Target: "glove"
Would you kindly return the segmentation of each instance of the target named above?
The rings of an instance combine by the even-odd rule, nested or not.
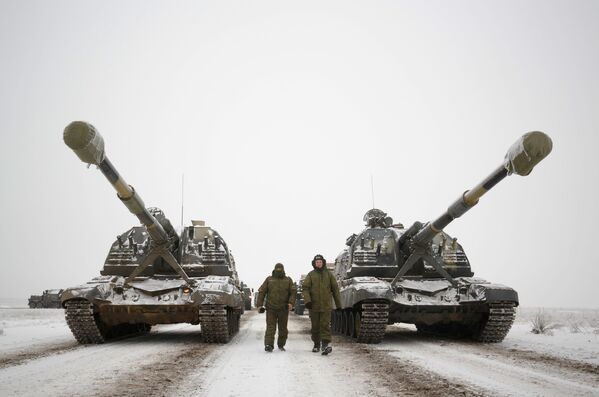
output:
[[[265,308],[264,306],[261,306],[258,311],[260,312],[258,313],[264,313],[266,309]]]
[[[307,309],[311,309],[312,308],[312,304],[311,302],[307,302],[306,304],[305,302],[305,306]]]
[[[290,304],[288,304],[288,311],[293,311],[294,307]]]

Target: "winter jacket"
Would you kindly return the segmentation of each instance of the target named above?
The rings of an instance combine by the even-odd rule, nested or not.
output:
[[[316,269],[316,268],[307,275],[302,284],[302,289],[305,305],[311,302],[312,306],[311,310],[317,312],[331,311],[333,309],[332,302],[334,300],[336,308],[341,308],[339,287],[332,273],[324,267],[320,269]]]
[[[267,277],[259,289],[259,293],[257,303],[257,307],[263,306],[266,297],[266,310],[280,310],[287,309],[287,304],[295,305],[296,295],[296,288],[291,278],[286,276],[280,277],[275,277],[273,271],[273,276]]]

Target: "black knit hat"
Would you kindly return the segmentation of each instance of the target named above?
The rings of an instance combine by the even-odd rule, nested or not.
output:
[[[315,267],[315,264],[316,260],[322,260],[323,262],[323,267],[327,266],[326,265],[326,261],[325,259],[322,255],[318,254],[316,255],[315,255],[312,261],[312,266]]]

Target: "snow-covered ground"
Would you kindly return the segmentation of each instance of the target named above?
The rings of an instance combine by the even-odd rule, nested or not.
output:
[[[519,349],[543,353],[551,356],[555,356],[599,365],[599,333],[588,330],[577,332],[572,332],[565,327],[552,330],[552,335],[542,334],[532,334],[530,323],[522,322],[516,322],[509,334],[501,345],[506,348],[510,348]]]
[[[599,365],[599,310],[585,309],[519,308],[516,322],[502,345],[508,348],[514,348],[528,350],[573,360]],[[535,319],[540,316],[551,328],[547,334],[535,334],[531,332]]]
[[[83,346],[75,342],[63,318],[64,312],[59,309],[24,309],[20,312],[16,309],[0,309],[0,323],[6,326],[4,334],[0,336],[0,396],[115,396],[149,395],[168,387],[169,375],[188,372],[188,366],[167,368],[181,356],[187,356],[191,348],[193,357],[201,357],[206,348],[200,341],[200,327],[184,324],[159,326],[148,335],[115,341],[107,344]]]
[[[410,362],[414,365],[443,376],[456,382],[463,382],[491,394],[514,396],[599,396],[599,364],[599,338],[595,335],[567,334],[561,332],[552,336],[531,334],[528,324],[516,324],[504,342],[500,344],[483,345],[470,341],[419,335],[413,328],[405,326],[389,326],[384,343],[375,347],[401,360]]]
[[[502,344],[480,344],[469,341],[418,334],[412,326],[389,325],[384,341],[378,345],[362,345],[335,335],[333,355],[326,357],[310,352],[309,317],[290,315],[290,334],[286,352],[265,353],[263,349],[264,316],[252,311],[243,315],[240,333],[227,345],[204,344],[200,340],[200,327],[183,324],[154,327],[149,335],[115,341],[104,345],[82,346],[76,343],[64,321],[63,311],[58,309],[1,309],[0,316],[0,396],[56,396],[75,395],[98,396],[205,396],[327,396],[336,395],[357,396],[368,395],[377,396],[400,395],[425,396],[465,395],[482,396],[599,396],[599,334],[597,330],[598,310],[544,310],[553,326],[552,335],[530,333],[538,309],[520,309],[515,326]]]
[[[55,348],[62,348],[68,346],[77,346],[68,328],[64,319],[64,310],[60,309],[18,309],[0,308],[0,365],[2,365],[2,358],[7,356],[21,353],[23,354]]]

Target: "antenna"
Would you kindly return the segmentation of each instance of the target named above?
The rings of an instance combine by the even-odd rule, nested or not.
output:
[[[371,173],[371,187],[372,203],[372,207],[373,209],[375,208],[374,193],[373,180],[373,176]]]
[[[181,230],[183,230],[184,223],[183,218],[184,220],[184,173],[182,173],[182,177],[181,194]]]

